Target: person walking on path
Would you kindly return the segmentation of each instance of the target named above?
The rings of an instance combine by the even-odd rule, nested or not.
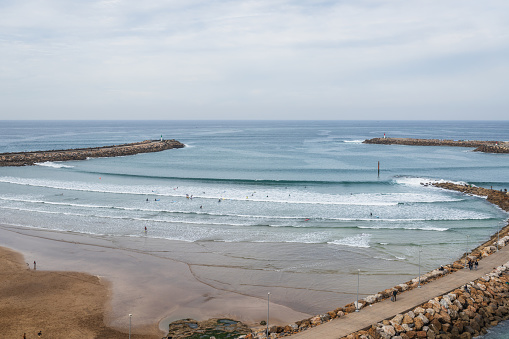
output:
[[[34,261],[34,270],[36,270],[36,261]]]
[[[397,289],[393,289],[393,293],[392,291],[393,297],[393,301],[395,302],[397,297],[396,297],[398,292]]]

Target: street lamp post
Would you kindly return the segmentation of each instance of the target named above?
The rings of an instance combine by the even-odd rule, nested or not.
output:
[[[359,290],[360,274],[360,269],[358,269],[358,277],[357,290],[356,307],[355,311],[358,312],[359,312]]]
[[[467,246],[465,254],[465,268],[469,267],[468,266],[468,256],[469,240],[469,236],[467,233],[466,238],[467,236]]]
[[[419,265],[419,269],[418,284],[418,288],[422,287],[421,286],[421,248],[420,246],[418,251]]]
[[[268,292],[268,296],[267,313],[267,324],[266,333],[268,339],[269,336],[269,317],[270,301],[270,292]]]
[[[499,249],[499,239],[500,241],[499,237],[499,234],[500,228],[498,228],[497,231],[497,253]]]
[[[129,339],[131,339],[131,322],[132,314],[129,314]]]

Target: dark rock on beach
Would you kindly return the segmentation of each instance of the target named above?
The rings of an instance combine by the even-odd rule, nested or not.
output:
[[[165,339],[181,339],[185,338],[194,339],[206,338],[227,339],[231,339],[246,338],[251,335],[251,331],[248,326],[238,321],[227,319],[220,319],[215,318],[200,322],[192,319],[184,319],[173,322],[169,326],[169,332]]]

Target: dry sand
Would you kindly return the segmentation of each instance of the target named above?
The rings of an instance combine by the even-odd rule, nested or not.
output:
[[[133,338],[161,338],[165,333],[169,321],[190,317],[197,320],[203,320],[214,317],[230,317],[253,326],[266,318],[267,306],[266,296],[254,297],[215,288],[197,278],[187,264],[175,259],[178,253],[199,253],[200,249],[196,244],[164,241],[160,239],[98,236],[34,229],[0,224],[0,245],[18,251],[23,255],[6,252],[2,265],[6,265],[11,273],[7,274],[7,268],[2,270],[2,309],[0,329],[0,338],[22,338],[23,332],[27,332],[27,338],[36,338],[35,334],[41,329],[43,334],[55,331],[49,338],[114,338],[118,335],[125,339],[129,326],[128,314],[132,314],[132,333],[148,336],[133,336]],[[284,325],[310,316],[287,307],[271,303],[271,323]],[[32,263],[37,260],[37,271],[27,270],[26,263]],[[73,273],[69,271],[78,271],[90,274]]]
[[[109,288],[99,277],[77,272],[67,272],[39,271],[29,268],[25,263],[21,254],[5,248],[0,248],[0,338],[22,338],[25,333],[27,338],[126,338],[126,334],[106,326],[103,321]],[[149,339],[161,338],[156,326],[144,329],[145,335],[133,335],[132,338]]]

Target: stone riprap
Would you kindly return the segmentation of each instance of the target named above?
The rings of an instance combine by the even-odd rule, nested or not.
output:
[[[505,142],[495,141],[464,140],[431,139],[398,138],[397,138],[375,138],[364,140],[363,143],[370,144],[379,144],[390,145],[394,144],[399,145],[424,146],[438,146],[461,147],[475,148],[474,151],[489,153],[509,153],[509,143]]]
[[[509,269],[509,262],[496,268],[490,273],[446,294],[432,299],[425,303],[420,305],[405,313],[398,314],[392,318],[373,325],[368,329],[353,333],[343,338],[349,339],[392,338],[403,339],[426,338],[438,338],[442,339],[456,338],[469,339],[486,333],[489,327],[496,326],[499,322],[509,319],[509,277],[507,273]]]
[[[16,166],[33,165],[37,163],[60,161],[83,160],[88,158],[109,157],[132,155],[142,153],[158,152],[169,149],[178,148],[184,148],[184,144],[175,140],[146,140],[141,142],[135,143],[117,145],[100,147],[60,150],[40,151],[12,153],[0,153],[0,166]]]

